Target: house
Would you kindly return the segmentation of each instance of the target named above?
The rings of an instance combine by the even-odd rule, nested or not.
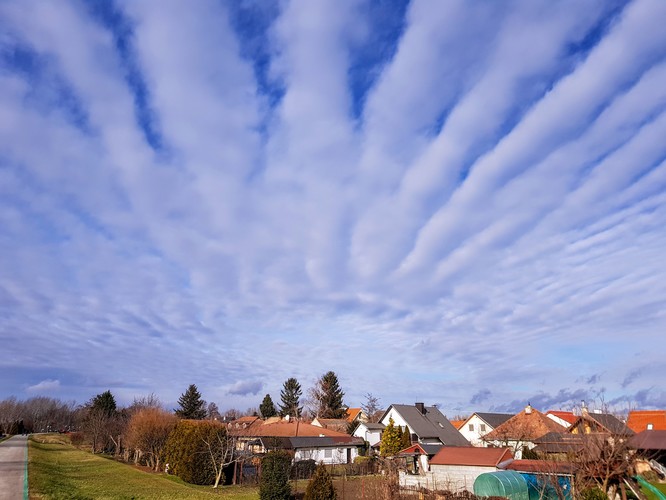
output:
[[[380,423],[360,422],[354,431],[352,435],[356,437],[362,438],[364,441],[368,442],[371,447],[381,442],[381,435],[385,427],[384,425]]]
[[[566,428],[567,428],[576,421],[576,417],[573,412],[568,411],[554,410],[550,410],[546,412],[546,416]]]
[[[365,444],[362,439],[349,436],[343,437],[293,437],[289,438],[294,454],[294,461],[307,460],[313,460],[317,463],[332,464],[346,464],[353,463],[354,459],[359,455],[358,449]]]
[[[649,460],[658,462],[658,466],[653,464],[653,467],[657,468],[662,475],[666,476],[666,430],[644,430],[630,437],[628,443],[630,448],[637,450],[641,456]]]
[[[542,436],[551,432],[564,432],[565,428],[548,417],[544,414],[533,408],[528,404],[525,409],[497,427],[482,438],[488,446],[503,447],[508,446],[512,449],[516,459],[521,459],[525,450],[531,450],[536,446],[535,440]]]
[[[359,455],[358,450],[364,444],[362,440],[348,435],[341,437],[313,436],[285,437],[263,437],[255,438],[250,444],[250,450],[255,454],[262,454],[275,449],[289,450],[293,454],[293,461],[313,460],[317,463],[323,463],[328,465],[353,463],[354,459]]]
[[[345,419],[328,419],[316,417],[311,423],[312,425],[320,427],[345,433],[347,433],[350,423]]]
[[[584,407],[581,415],[571,425],[567,431],[573,434],[582,434],[599,433],[608,434],[612,436],[622,436],[627,437],[635,434],[625,423],[613,415],[599,412],[590,412]]]
[[[422,402],[413,405],[392,404],[384,413],[380,420],[383,425],[388,425],[391,418],[396,426],[408,428],[412,438],[412,443],[417,442],[421,444],[437,444],[451,446],[469,446],[469,443],[435,406],[426,407]]]
[[[422,487],[432,490],[447,490],[453,492],[467,491],[472,492],[474,483],[477,477],[484,473],[497,471],[508,461],[514,458],[509,448],[459,447],[442,446],[438,452],[429,460],[430,471],[423,471],[418,475],[405,472],[400,474],[401,485]]]
[[[227,427],[228,433],[238,439],[236,449],[241,453],[245,452],[253,455],[265,453],[272,449],[285,449],[293,452],[295,461],[311,459],[329,464],[351,463],[358,454],[358,448],[364,446],[364,441],[357,437],[353,437],[345,433],[313,425],[294,419],[274,417],[265,420],[257,419],[251,422],[247,421],[233,421]]]
[[[346,421],[351,424],[358,422],[369,422],[369,416],[360,408],[347,408],[345,418]]]
[[[444,445],[420,444],[417,443],[399,452],[397,456],[405,459],[406,465],[406,470],[409,474],[418,475],[424,475],[430,471],[430,461]]]
[[[551,432],[534,440],[535,447],[533,449],[539,456],[543,456],[553,460],[565,460],[572,456],[580,453],[585,448],[585,441],[580,434],[573,434],[566,432]]]
[[[628,416],[627,425],[630,429],[636,433],[646,430],[657,430],[666,431],[666,410],[637,410],[633,411],[630,411]]]
[[[474,446],[485,446],[485,442],[481,438],[512,417],[512,414],[498,413],[487,413],[475,412],[457,427],[460,433]]]

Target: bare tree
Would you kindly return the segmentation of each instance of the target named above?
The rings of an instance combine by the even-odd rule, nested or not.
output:
[[[605,433],[591,433],[580,436],[581,446],[577,454],[572,457],[577,471],[576,478],[577,486],[582,489],[592,486],[597,486],[611,498],[614,498],[617,489],[623,487],[624,480],[633,475],[636,458],[635,451],[629,448],[627,437],[615,436]]]
[[[376,423],[379,419],[381,415],[379,414],[382,409],[380,403],[380,399],[376,397],[371,393],[366,393],[364,397],[365,397],[365,402],[361,406],[362,409],[368,417],[369,422]]]
[[[220,482],[224,469],[236,461],[236,438],[228,434],[225,427],[221,425],[210,426],[210,429],[202,439],[204,443],[214,469],[215,475],[215,480],[213,488],[217,488]]]
[[[23,410],[23,405],[13,396],[0,402],[0,432],[8,433],[9,435],[14,424],[20,420]]]

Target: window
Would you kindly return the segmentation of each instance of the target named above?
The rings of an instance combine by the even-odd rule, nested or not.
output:
[[[480,430],[481,432],[485,432],[486,430],[486,425],[484,424],[480,424]]]
[[[648,423],[647,426],[647,430],[653,430],[653,425],[652,423]]]
[[[332,456],[332,450],[330,449],[325,449],[324,454],[325,458],[331,458]]]
[[[469,431],[474,431],[474,424],[468,424],[468,427]]]

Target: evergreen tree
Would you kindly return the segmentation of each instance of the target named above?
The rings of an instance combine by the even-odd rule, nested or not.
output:
[[[195,384],[191,384],[188,388],[185,393],[182,394],[178,401],[180,408],[175,411],[176,415],[184,419],[191,419],[200,420],[206,418],[206,403],[202,398]]]
[[[398,453],[402,449],[402,432],[400,428],[395,426],[392,418],[389,419],[389,424],[383,431],[380,444],[380,456],[385,457],[392,456]]]
[[[283,450],[274,450],[268,452],[263,458],[261,462],[261,470],[259,495],[261,500],[288,500],[291,496],[291,488],[289,482],[289,475],[291,467],[291,455],[287,452]]]
[[[322,376],[317,382],[314,392],[314,396],[317,404],[317,416],[322,418],[341,419],[345,417],[346,413],[346,409],[343,403],[344,392],[340,388],[337,376],[333,371],[329,371]]]
[[[259,410],[262,418],[268,418],[273,417],[277,415],[277,411],[270,395],[266,394],[262,402],[259,407]]]
[[[336,500],[337,496],[333,484],[331,477],[326,468],[323,464],[320,464],[315,471],[315,472],[306,489],[304,500]]]
[[[100,413],[106,417],[110,417],[116,414],[117,408],[116,404],[115,399],[110,390],[109,390],[97,395],[90,401],[89,406],[90,410]]]
[[[289,414],[292,417],[300,417],[302,413],[302,406],[299,406],[300,398],[302,395],[301,386],[295,378],[289,378],[284,383],[281,393],[280,416],[284,417]]]
[[[406,425],[402,431],[401,440],[401,450],[402,450],[411,446],[412,442],[411,441],[411,435],[407,426]]]

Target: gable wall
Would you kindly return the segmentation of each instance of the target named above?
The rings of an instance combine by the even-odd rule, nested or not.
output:
[[[487,446],[481,439],[482,436],[492,431],[493,428],[475,414],[458,430],[469,442],[472,446],[481,447]],[[481,431],[481,425],[485,425],[485,430]],[[469,430],[470,425],[473,425],[473,430]]]

